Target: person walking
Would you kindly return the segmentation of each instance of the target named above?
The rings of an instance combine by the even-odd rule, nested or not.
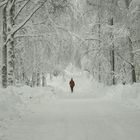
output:
[[[73,88],[74,90],[75,83],[73,79],[72,77],[69,83],[71,91],[72,94],[73,92]]]

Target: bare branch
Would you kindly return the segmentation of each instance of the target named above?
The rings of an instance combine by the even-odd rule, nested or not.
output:
[[[46,0],[44,2],[35,9],[34,10],[25,20],[12,30],[12,34],[14,34],[26,24],[38,10],[48,1]]]
[[[10,6],[9,10],[12,8],[15,3],[15,0],[13,0]]]
[[[45,36],[41,35],[34,35],[29,34],[25,35],[17,35],[13,38],[17,38],[28,37],[39,37],[37,38],[41,37],[41,38]]]
[[[31,0],[28,0],[28,2],[27,0],[19,10],[16,15],[15,14],[14,20],[17,18],[20,13],[29,2]]]
[[[0,3],[0,8],[3,7],[3,6],[8,4],[9,0],[6,0]],[[11,5],[10,6],[10,10],[15,2],[15,0],[13,0]]]
[[[103,41],[97,38],[86,38],[85,41],[101,41],[99,42]]]
[[[123,60],[130,65],[133,66],[133,64],[132,63],[128,61],[124,58],[117,52],[115,53]]]
[[[0,8],[4,6],[5,5],[7,5],[5,4],[9,1],[7,0],[4,1],[0,3]]]
[[[140,51],[140,49],[138,49],[132,52],[133,53],[139,53]]]
[[[16,3],[20,3],[26,1],[24,0],[16,0]]]

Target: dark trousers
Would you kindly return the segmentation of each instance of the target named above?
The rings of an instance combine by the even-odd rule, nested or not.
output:
[[[71,93],[73,93],[73,88],[75,88],[70,86],[71,90]]]

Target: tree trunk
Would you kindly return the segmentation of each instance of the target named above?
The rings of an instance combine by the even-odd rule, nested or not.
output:
[[[136,77],[135,66],[133,65],[131,66],[132,72],[132,83],[136,83]]]
[[[32,87],[35,87],[36,83],[36,74],[37,73],[33,72],[32,77]]]
[[[131,37],[128,37],[129,47],[130,55],[131,69],[132,79],[132,83],[136,82],[136,75],[134,63],[134,55],[133,51],[132,42],[130,38]]]
[[[2,47],[2,87],[5,88],[7,87],[7,47],[8,46],[4,45]],[[6,34],[7,30],[6,15],[6,5],[3,10],[3,42],[5,43],[7,38]]]
[[[38,72],[37,75],[37,85],[39,88],[40,84],[40,72]]]
[[[14,85],[15,80],[14,75],[14,61],[15,57],[14,50],[14,35],[10,33],[12,30],[14,23],[14,19],[13,21],[15,9],[15,7],[13,3],[12,4],[13,0],[9,0],[7,6],[7,31],[9,32],[7,32],[10,37],[9,38],[7,44],[7,76],[8,76],[7,78],[8,86],[10,86]]]
[[[42,86],[45,87],[46,85],[46,79],[44,73],[42,73]]]
[[[111,65],[112,79],[112,84],[115,85],[115,59],[114,48],[114,44],[112,44],[111,55]]]
[[[100,48],[101,46],[101,27],[100,23],[101,25],[100,20],[100,14],[99,17],[99,25],[98,30],[99,42],[98,46],[99,45],[98,47]],[[100,83],[101,81],[101,64],[99,59],[99,66],[98,64],[99,69],[97,70],[99,70],[98,75],[98,79]]]
[[[22,72],[22,83],[25,84],[25,72]]]
[[[52,82],[53,79],[52,72],[50,72],[50,79]]]
[[[110,56],[111,68],[111,76],[112,84],[115,85],[115,55],[114,48],[114,44],[112,43],[110,52]],[[114,24],[113,18],[112,17],[109,21],[109,25],[113,26]],[[112,42],[113,40],[113,36],[112,32],[110,36],[111,40]]]
[[[99,61],[99,66],[98,79],[100,83],[101,81],[101,63]]]
[[[99,38],[98,46],[99,50],[101,47],[101,14],[100,16],[101,10],[100,12],[101,8],[100,9],[101,5],[101,0],[99,0],[98,6],[99,4],[98,9],[98,40]],[[101,64],[99,59],[99,61],[98,68],[99,66],[98,73],[98,81],[101,82]]]

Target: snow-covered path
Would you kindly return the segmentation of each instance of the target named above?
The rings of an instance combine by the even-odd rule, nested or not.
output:
[[[116,102],[110,100],[100,99],[79,99],[73,95],[69,95],[62,98],[53,99],[49,101],[44,98],[41,103],[36,104],[32,104],[30,107],[32,108],[32,113],[25,113],[21,120],[17,120],[9,127],[3,140],[140,140],[140,111],[127,107]],[[73,98],[68,98],[72,96]]]

